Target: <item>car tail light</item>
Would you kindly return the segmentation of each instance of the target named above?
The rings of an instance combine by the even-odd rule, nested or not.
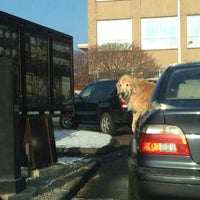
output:
[[[121,99],[119,99],[120,104],[122,108],[127,108],[127,103]]]
[[[139,146],[139,152],[143,153],[152,154],[158,154],[173,155],[188,156],[191,154],[190,153],[187,141],[184,134],[180,128],[176,126],[168,125],[146,125],[143,129],[141,135]]]

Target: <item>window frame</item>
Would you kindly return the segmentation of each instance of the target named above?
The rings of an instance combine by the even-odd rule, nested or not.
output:
[[[148,50],[167,49],[174,49],[178,48],[178,30],[177,17],[156,17],[154,18],[142,18],[141,21],[141,46],[142,50]],[[147,41],[145,45],[145,40],[155,40],[155,42],[149,45],[148,45]],[[173,25],[175,28],[175,32],[173,34],[173,31],[174,29],[170,29],[170,28],[172,25],[172,20],[174,20]],[[149,24],[152,20],[153,25],[149,25]],[[169,40],[170,38],[175,40],[173,41],[175,42],[170,42],[173,40]],[[157,28],[152,28],[152,27],[156,27]],[[150,29],[151,29],[151,31],[147,30]],[[163,26],[163,30],[162,28]],[[169,32],[169,36],[168,34]]]
[[[200,47],[200,31],[198,27],[197,29],[195,28],[200,26],[200,15],[190,15],[192,16],[187,16],[187,47],[190,48],[198,48]],[[194,41],[190,39],[191,37],[194,38],[199,38],[198,41],[198,43],[194,43]],[[193,20],[193,22],[189,21],[193,19],[196,20],[197,20],[198,17],[199,19],[199,21],[197,25]],[[194,34],[194,31],[196,30],[199,31],[199,33],[195,34],[197,33]],[[193,27],[191,27],[191,22],[192,24]]]
[[[132,19],[113,19],[111,20],[97,20],[96,24],[97,30],[97,45],[102,45],[106,43],[120,42],[121,43],[132,43]],[[108,34],[103,33],[103,29],[107,29]],[[128,25],[129,27],[127,28],[126,26]],[[120,31],[122,32],[117,32]],[[123,23],[124,21],[124,25]],[[123,29],[122,27],[123,25]]]

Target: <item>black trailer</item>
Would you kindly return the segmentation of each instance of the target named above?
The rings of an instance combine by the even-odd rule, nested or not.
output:
[[[47,166],[56,162],[57,158],[53,128],[52,117],[64,115],[74,115],[74,111],[73,58],[73,37],[69,35],[57,31],[26,20],[0,11],[0,109],[0,158],[1,162],[0,169],[0,195],[6,193],[14,193],[20,191],[24,186],[24,180],[21,176],[20,166],[26,166],[30,169],[33,169]]]
[[[11,61],[17,77],[16,88],[18,92],[18,108],[21,114],[35,115],[36,114],[50,114],[54,115],[63,114],[73,114],[73,37],[69,35],[62,33],[17,17],[1,12],[0,13],[0,59],[8,58]]]

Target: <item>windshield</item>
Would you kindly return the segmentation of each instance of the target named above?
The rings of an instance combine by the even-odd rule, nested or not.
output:
[[[163,100],[191,100],[200,99],[200,66],[189,66],[187,67],[179,67],[171,68],[166,77],[162,86],[160,94],[160,99]]]

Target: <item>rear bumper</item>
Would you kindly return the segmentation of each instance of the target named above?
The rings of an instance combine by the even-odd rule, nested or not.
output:
[[[118,124],[122,124],[131,125],[132,121],[132,113],[127,111],[128,110],[116,110],[112,112],[112,114],[114,121]]]
[[[144,199],[156,199],[156,197],[159,199],[170,199],[174,198],[193,199],[200,199],[200,173],[195,170],[184,170],[168,169],[150,168],[136,167],[133,161],[129,158],[128,162],[129,170],[129,178],[130,190],[137,196],[139,196]],[[199,173],[199,178],[198,176]]]

